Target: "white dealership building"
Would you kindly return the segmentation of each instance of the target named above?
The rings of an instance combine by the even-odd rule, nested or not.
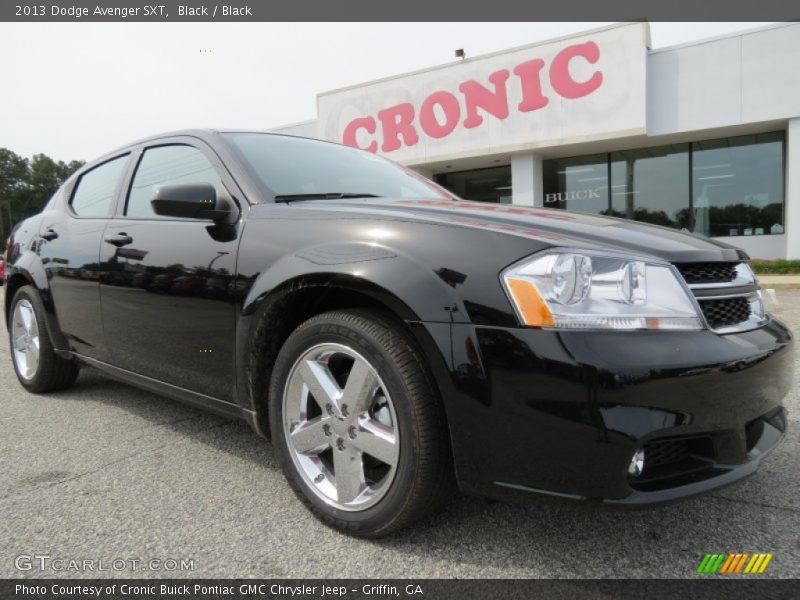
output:
[[[318,94],[318,119],[274,130],[342,142],[376,152],[417,169],[464,198],[494,203],[559,208],[625,217],[691,231],[739,246],[756,258],[800,258],[800,23],[786,23],[652,51],[648,24],[637,22],[611,26]]]

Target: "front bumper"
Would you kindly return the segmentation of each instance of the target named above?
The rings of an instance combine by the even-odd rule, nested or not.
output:
[[[450,380],[443,386],[458,478],[464,490],[489,495],[534,493],[632,506],[670,501],[715,489],[751,474],[785,434],[786,420],[781,401],[790,388],[793,363],[793,339],[787,328],[773,319],[764,328],[725,336],[706,331],[680,332],[570,332],[452,325]],[[633,453],[645,447],[645,471],[636,479],[626,473]]]

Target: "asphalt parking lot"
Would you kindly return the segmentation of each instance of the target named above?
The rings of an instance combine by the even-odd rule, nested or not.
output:
[[[370,541],[352,539],[320,525],[294,497],[278,469],[269,443],[255,436],[245,424],[226,420],[112,381],[91,370],[84,370],[72,390],[45,396],[29,395],[15,380],[3,327],[0,359],[0,577],[73,577],[82,573],[16,569],[19,555],[41,555],[74,560],[193,560],[194,570],[165,572],[133,570],[85,572],[82,576],[175,577],[417,577],[691,577],[705,552],[770,551],[775,555],[764,576],[800,577],[800,443],[798,421],[800,394],[797,382],[785,402],[790,412],[790,433],[753,478],[712,494],[667,507],[633,512],[608,511],[571,505],[496,503],[458,496],[447,510],[388,540]],[[800,291],[778,291],[782,317],[800,334]]]

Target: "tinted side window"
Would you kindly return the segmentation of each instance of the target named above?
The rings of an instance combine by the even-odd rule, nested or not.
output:
[[[117,187],[128,157],[123,156],[105,163],[87,172],[81,176],[73,194],[70,204],[74,212],[80,217],[102,217],[108,215]]]
[[[219,175],[204,154],[194,147],[183,145],[172,145],[152,148],[145,151],[138,165],[129,194],[125,214],[132,217],[149,218],[157,217],[150,204],[155,188],[163,185],[187,183],[208,183],[218,187],[221,183]]]

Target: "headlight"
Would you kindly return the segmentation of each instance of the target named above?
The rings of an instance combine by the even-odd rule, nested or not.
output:
[[[502,273],[502,280],[522,323],[528,326],[577,329],[654,330],[695,330],[704,328],[696,306],[687,289],[670,265],[645,260],[567,251],[552,251],[537,255],[511,266]]]

